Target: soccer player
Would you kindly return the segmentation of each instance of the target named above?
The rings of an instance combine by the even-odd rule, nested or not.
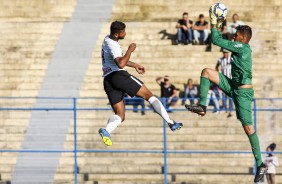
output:
[[[148,101],[156,112],[165,120],[172,131],[174,131],[181,128],[183,125],[182,123],[178,123],[172,120],[169,116],[167,112],[162,104],[143,83],[143,82],[133,76],[123,69],[126,66],[134,68],[140,74],[145,74],[145,68],[138,64],[131,61],[130,60],[131,53],[136,49],[136,43],[131,43],[128,48],[125,54],[123,56],[122,50],[118,42],[120,39],[124,39],[126,35],[125,29],[126,27],[124,23],[119,21],[116,21],[111,23],[110,30],[110,35],[105,37],[102,46],[102,66],[104,81],[104,89],[107,95],[111,105],[115,113],[115,115],[110,116],[107,123],[106,128],[100,128],[98,132],[99,132],[105,145],[110,146],[112,145],[112,143],[110,135],[114,129],[116,129],[125,119],[124,96],[125,93],[129,94],[131,97],[136,96],[140,97]]]
[[[241,122],[245,132],[249,139],[256,162],[257,170],[254,181],[257,182],[262,179],[267,168],[262,161],[259,140],[254,128],[252,120],[252,110],[251,106],[254,94],[252,83],[252,51],[249,44],[248,44],[252,36],[252,28],[246,25],[238,26],[235,36],[234,42],[223,39],[220,31],[219,30],[223,20],[218,20],[211,10],[214,7],[211,7],[210,12],[212,43],[229,51],[232,53],[231,57],[233,61],[231,70],[232,76],[232,80],[215,70],[208,68],[202,70],[200,81],[200,101],[198,105],[184,105],[189,111],[204,116],[206,113],[206,107],[207,95],[209,88],[211,82],[216,83],[222,91],[233,99],[236,109],[236,116]]]

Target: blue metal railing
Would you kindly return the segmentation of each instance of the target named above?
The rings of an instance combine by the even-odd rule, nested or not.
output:
[[[98,150],[94,149],[84,150],[77,148],[77,111],[87,111],[92,110],[90,111],[96,110],[100,111],[107,110],[113,110],[110,108],[77,108],[77,98],[58,98],[40,97],[37,98],[38,99],[72,100],[72,107],[66,108],[18,108],[0,107],[0,111],[73,111],[74,124],[73,129],[74,133],[73,134],[74,138],[73,145],[74,146],[73,150],[28,150],[24,149],[16,150],[0,150],[0,152],[13,152],[46,153],[74,153],[74,183],[77,184],[78,182],[78,170],[77,153],[81,153],[94,152],[98,153],[101,152],[124,153],[152,153],[163,154],[164,162],[163,170],[164,180],[164,184],[168,184],[167,177],[167,155],[170,154],[252,154],[252,151],[206,151],[184,150],[167,150],[167,144],[166,123],[167,122],[163,121],[163,150]],[[257,108],[257,100],[282,100],[282,98],[258,98],[253,100],[254,122],[255,131],[257,127],[257,111],[282,111],[282,108]],[[0,97],[0,99],[35,99],[32,97],[21,97],[17,98],[13,97]],[[162,103],[166,108],[166,103],[167,99],[162,97]],[[172,109],[172,111],[186,111],[184,108],[182,109]],[[143,109],[138,108],[138,110],[144,110],[148,111],[153,109],[147,108]],[[78,98],[81,99],[102,99],[100,98]],[[126,110],[137,110],[134,108],[126,108]],[[189,100],[189,98],[177,98],[183,100]],[[280,151],[274,153],[277,154],[282,154]],[[254,163],[254,174],[256,168]],[[265,154],[268,152],[263,152],[261,153]],[[134,100],[131,98],[125,98],[128,99]]]

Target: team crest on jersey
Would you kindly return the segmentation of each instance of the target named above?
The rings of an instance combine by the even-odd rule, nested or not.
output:
[[[240,48],[244,45],[240,44],[237,44],[233,46],[236,48]]]

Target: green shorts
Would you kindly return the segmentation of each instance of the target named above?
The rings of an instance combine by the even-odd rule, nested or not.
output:
[[[252,117],[252,103],[254,95],[254,90],[251,88],[246,88],[248,89],[243,88],[239,88],[233,84],[232,80],[220,73],[219,72],[219,77],[220,79],[219,84],[219,88],[227,95],[233,99],[235,106],[237,119],[241,121],[241,122],[244,126],[248,126],[253,124]]]

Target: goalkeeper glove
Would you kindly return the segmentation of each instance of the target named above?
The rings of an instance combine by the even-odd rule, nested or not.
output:
[[[214,14],[214,8],[216,5],[215,4],[211,6],[209,10],[210,22],[212,24],[216,25],[217,23],[217,18]]]
[[[217,29],[221,29],[222,25],[224,21],[224,19],[217,19],[217,26],[216,24]]]

